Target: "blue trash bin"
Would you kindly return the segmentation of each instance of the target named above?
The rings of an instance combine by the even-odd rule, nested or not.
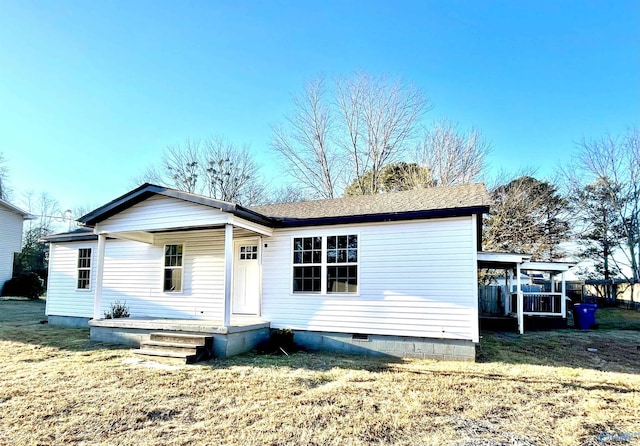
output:
[[[583,303],[574,305],[574,320],[576,327],[582,330],[588,330],[592,328],[596,323],[595,315],[597,308],[597,304],[587,304]]]

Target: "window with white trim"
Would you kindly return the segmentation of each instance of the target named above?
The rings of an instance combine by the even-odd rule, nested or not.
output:
[[[322,237],[304,237],[300,238],[294,238],[293,255],[293,292],[308,292],[317,293],[321,292],[321,274],[322,252]]]
[[[77,267],[78,271],[77,276],[77,289],[82,290],[90,290],[91,274],[91,260],[92,248],[80,248],[78,251],[78,258]]]
[[[164,256],[164,281],[163,290],[166,292],[182,292],[183,276],[183,244],[174,244],[172,245],[165,245]]]
[[[325,294],[358,293],[358,235],[347,235],[301,237],[293,239],[293,275],[292,292],[297,293],[312,293]]]
[[[358,255],[357,251],[358,247],[357,235],[343,235],[339,236],[327,236],[327,293],[353,293],[357,292],[357,267]]]

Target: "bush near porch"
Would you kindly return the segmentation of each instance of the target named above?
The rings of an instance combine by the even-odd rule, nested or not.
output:
[[[631,444],[640,436],[640,359],[635,351],[640,344],[640,332],[635,329],[620,330],[607,328],[590,332],[566,330],[518,335],[491,334],[483,337],[479,363],[442,362],[423,360],[396,361],[329,354],[296,353],[288,357],[247,355],[190,366],[149,367],[132,361],[129,350],[90,342],[87,330],[52,327],[39,323],[44,319],[42,302],[1,302],[0,307],[0,444],[275,444],[359,444],[549,445],[604,444],[611,438],[625,438]],[[585,350],[596,347],[597,354]]]

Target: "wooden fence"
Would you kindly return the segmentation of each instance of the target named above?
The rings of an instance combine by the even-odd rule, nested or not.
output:
[[[478,289],[479,313],[483,315],[493,315],[500,316],[504,315],[505,307],[504,308],[505,302],[504,293],[502,287],[498,286],[479,286]]]

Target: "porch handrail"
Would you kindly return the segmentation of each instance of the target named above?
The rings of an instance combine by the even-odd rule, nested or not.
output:
[[[523,306],[522,313],[529,315],[560,315],[564,316],[564,307],[563,300],[566,299],[565,295],[561,292],[547,292],[541,291],[529,292],[521,291]],[[510,296],[517,298],[518,292],[512,292]]]

